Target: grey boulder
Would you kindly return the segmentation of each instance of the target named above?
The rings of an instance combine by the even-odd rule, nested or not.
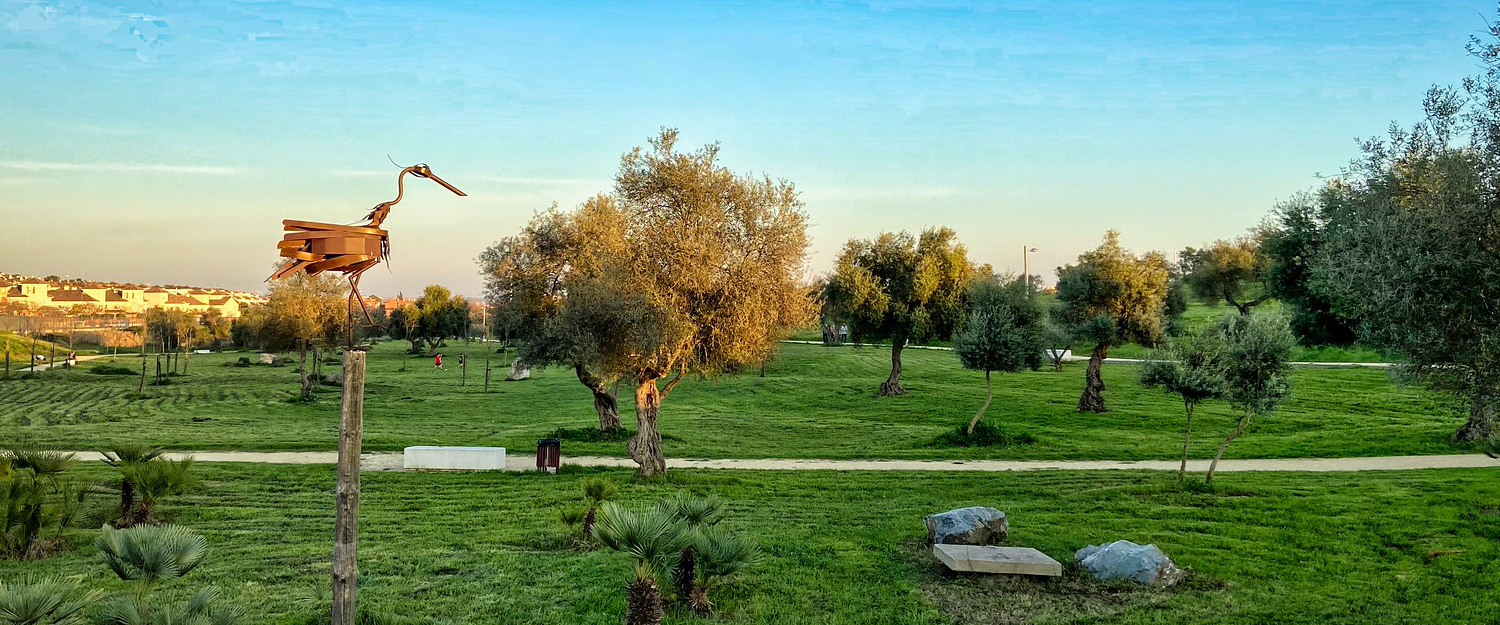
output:
[[[1140,545],[1127,540],[1119,540],[1112,543],[1088,546],[1075,552],[1075,560],[1098,579],[1128,578],[1142,584],[1160,586],[1172,586],[1182,579],[1183,573],[1162,550],[1153,544]]]
[[[268,353],[257,354],[257,364],[268,365],[272,365],[277,358],[276,355]]]
[[[509,370],[506,375],[507,381],[516,381],[529,379],[531,374],[530,367],[522,362],[521,360],[517,359],[511,365]]]
[[[1005,540],[1008,534],[1008,523],[1005,513],[995,508],[990,507],[972,506],[930,515],[924,518],[927,530],[927,541],[932,544],[977,545],[991,545]]]

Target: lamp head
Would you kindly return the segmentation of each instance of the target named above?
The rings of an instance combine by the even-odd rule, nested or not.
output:
[[[407,168],[409,172],[418,177],[430,179],[436,182],[459,196],[466,196],[466,194],[457,188],[435,175],[425,163],[419,163]]]

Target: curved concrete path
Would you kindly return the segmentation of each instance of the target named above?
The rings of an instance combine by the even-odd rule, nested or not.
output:
[[[1178,470],[1177,460],[1124,461],[1118,460],[837,460],[815,459],[690,459],[668,458],[668,468],[771,470],[910,471],[984,471],[1087,470]],[[1500,461],[1481,454],[1460,455],[1392,456],[1351,458],[1222,459],[1217,470],[1234,472],[1249,471],[1354,471],[1500,467]],[[241,462],[291,464],[337,464],[336,451],[290,451],[278,452],[202,451],[185,452],[204,462]],[[362,455],[362,470],[401,470],[402,452],[371,452]],[[584,466],[635,467],[631,459],[618,457],[564,456],[563,463]],[[535,469],[535,459],[529,453],[520,455],[507,454],[506,469],[518,471]],[[1188,470],[1205,471],[1209,460],[1188,460]],[[81,460],[99,460],[101,456],[97,452],[77,452]]]

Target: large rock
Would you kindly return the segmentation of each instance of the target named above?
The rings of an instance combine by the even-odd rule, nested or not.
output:
[[[1119,540],[1112,543],[1088,546],[1075,553],[1075,560],[1098,579],[1128,578],[1142,584],[1161,586],[1172,586],[1182,579],[1183,573],[1162,550],[1153,544],[1140,545],[1126,540]]]
[[[507,381],[515,381],[528,379],[530,376],[530,368],[518,359],[512,363],[506,377]]]
[[[928,542],[933,544],[990,545],[1004,541],[1008,533],[1008,522],[1004,512],[991,507],[974,506],[952,510],[927,516],[925,520]]]
[[[272,365],[277,358],[276,354],[265,353],[257,354],[257,364],[268,365]]]

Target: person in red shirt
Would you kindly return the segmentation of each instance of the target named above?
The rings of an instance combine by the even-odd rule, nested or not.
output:
[[[442,358],[442,353],[436,353],[434,363],[435,369],[443,369]]]

